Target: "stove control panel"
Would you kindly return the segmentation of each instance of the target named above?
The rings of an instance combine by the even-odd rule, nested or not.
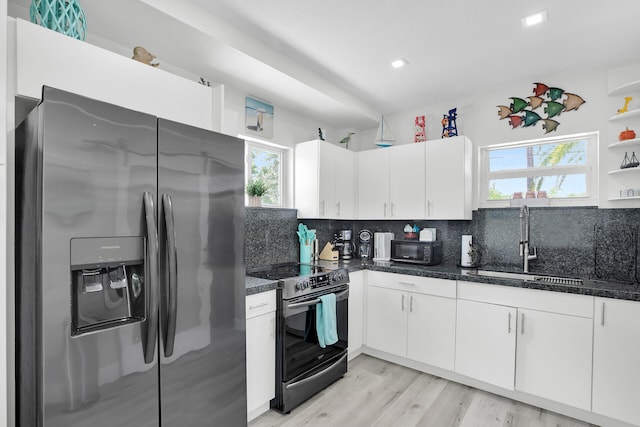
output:
[[[295,287],[296,291],[303,291],[315,289],[330,285],[329,275],[325,274],[319,274],[311,276],[303,276],[296,282]]]

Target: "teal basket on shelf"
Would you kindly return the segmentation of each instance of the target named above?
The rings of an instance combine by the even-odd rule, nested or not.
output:
[[[83,10],[77,0],[32,0],[30,8],[30,20],[34,23],[80,40],[85,40],[86,30],[86,18]]]

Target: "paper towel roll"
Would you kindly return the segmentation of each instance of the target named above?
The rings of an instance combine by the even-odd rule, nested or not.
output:
[[[469,253],[471,248],[472,240],[472,235],[462,235],[461,246],[461,266],[465,267],[472,266],[472,259]]]

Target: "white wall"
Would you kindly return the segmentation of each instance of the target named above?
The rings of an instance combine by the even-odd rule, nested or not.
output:
[[[599,131],[599,157],[600,207],[638,207],[637,201],[611,202],[607,200],[608,196],[617,192],[620,184],[607,175],[607,171],[617,169],[625,152],[610,150],[606,147],[617,138],[617,134],[609,130],[608,120],[622,106],[620,97],[607,97],[608,70],[623,64],[616,64],[609,67],[592,70],[578,70],[569,74],[550,74],[540,76],[538,81],[583,97],[587,101],[576,111],[564,112],[556,118],[560,124],[556,131],[545,135],[541,121],[534,126],[512,129],[508,124],[508,119],[499,120],[497,105],[510,105],[510,97],[524,98],[533,95],[533,82],[526,80],[496,88],[489,92],[479,92],[460,99],[453,99],[444,104],[429,105],[386,116],[385,121],[389,126],[396,140],[395,145],[413,143],[413,128],[415,117],[419,115],[426,115],[427,127],[427,141],[440,138],[442,129],[440,121],[449,109],[456,107],[458,115],[457,123],[458,133],[469,137],[473,142],[475,147],[595,131]],[[359,132],[372,140],[375,135],[375,128]],[[367,142],[363,142],[357,150],[376,148]],[[477,152],[475,153],[473,177],[477,176]],[[543,116],[542,106],[538,111]],[[477,199],[473,205],[477,206]]]

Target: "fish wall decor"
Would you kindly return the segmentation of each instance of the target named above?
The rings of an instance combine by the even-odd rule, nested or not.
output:
[[[528,127],[535,126],[540,121],[545,134],[556,130],[560,123],[556,120],[562,112],[577,111],[581,105],[586,102],[582,97],[576,94],[567,92],[563,89],[556,87],[552,87],[544,83],[536,82],[533,88],[533,96],[521,97],[509,97],[510,102],[509,106],[501,105],[497,105],[499,120],[508,119],[509,126],[513,129],[520,127]],[[541,109],[546,116],[545,118],[538,112],[532,111],[541,107],[544,103],[546,105]]]

